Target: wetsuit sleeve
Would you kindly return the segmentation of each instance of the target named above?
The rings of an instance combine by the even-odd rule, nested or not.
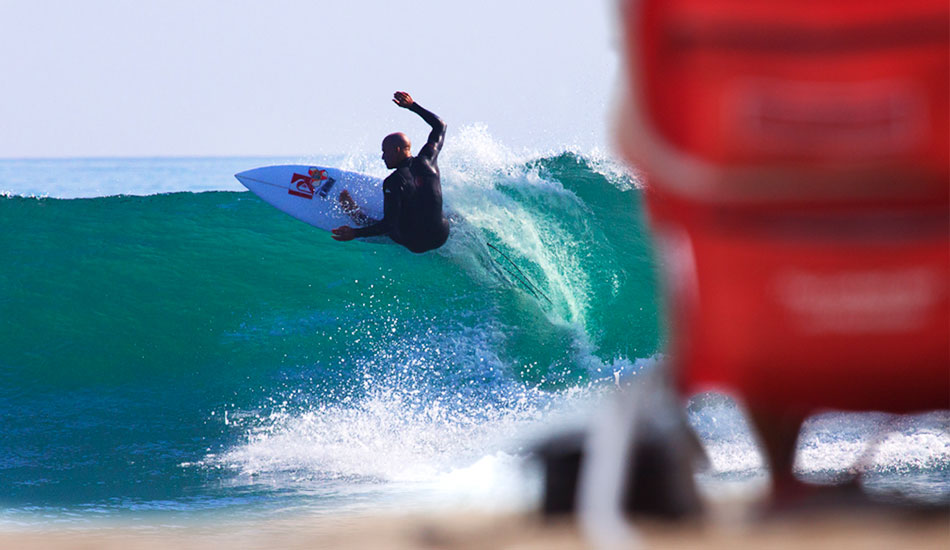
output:
[[[387,234],[395,227],[398,227],[401,197],[400,189],[398,187],[398,179],[389,176],[384,182],[383,188],[384,198],[384,214],[383,219],[374,224],[360,228],[355,228],[354,233],[357,238],[368,237]]]
[[[426,143],[423,147],[418,156],[430,161],[435,160],[443,145],[446,129],[446,125],[438,116],[423,108],[416,102],[409,108],[427,122],[432,128]]]

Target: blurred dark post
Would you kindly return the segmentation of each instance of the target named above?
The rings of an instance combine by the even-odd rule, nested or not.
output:
[[[661,255],[671,323],[670,353],[679,390],[685,394],[716,388],[735,393],[745,402],[769,454],[778,499],[800,489],[790,473],[798,430],[805,416],[824,408],[905,412],[950,408],[950,108],[950,4],[945,0],[905,0],[898,2],[774,0],[767,2],[705,0],[621,1],[627,91],[617,121],[618,145],[625,159],[646,174],[646,194],[651,223]]]

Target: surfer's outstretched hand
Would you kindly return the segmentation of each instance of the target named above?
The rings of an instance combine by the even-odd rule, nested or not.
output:
[[[349,241],[355,239],[355,231],[352,227],[348,226],[341,226],[332,230],[332,238],[338,241]]]
[[[414,100],[412,98],[408,93],[400,91],[394,92],[394,97],[393,102],[399,106],[405,108],[410,108],[414,104]]]

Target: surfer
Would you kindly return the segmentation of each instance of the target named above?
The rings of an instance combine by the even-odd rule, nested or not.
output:
[[[411,154],[411,142],[404,133],[394,133],[386,136],[382,142],[382,158],[387,168],[395,171],[383,181],[384,205],[383,220],[374,220],[363,213],[347,191],[340,192],[339,200],[342,207],[356,223],[365,226],[355,228],[345,225],[332,230],[333,238],[338,241],[348,241],[355,238],[386,235],[416,254],[439,248],[446,242],[449,234],[449,224],[442,212],[442,193],[437,158],[444,141],[446,125],[440,118],[415,102],[407,92],[395,92],[393,101],[396,105],[413,111],[432,127],[426,143],[415,158]]]

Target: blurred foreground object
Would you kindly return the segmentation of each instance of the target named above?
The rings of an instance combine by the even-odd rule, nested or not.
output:
[[[645,196],[662,264],[671,325],[669,354],[676,388],[683,394],[722,389],[743,399],[767,451],[778,501],[802,490],[791,471],[800,423],[819,409],[879,410],[899,413],[950,408],[950,131],[950,4],[945,0],[889,2],[735,1],[687,0],[630,2],[621,2],[627,90],[616,123],[621,155],[645,175]]]
[[[727,0],[620,0],[626,75],[616,128],[621,155],[645,177],[644,194],[663,272],[670,333],[665,372],[641,381],[639,390],[618,394],[588,432],[555,442],[540,451],[546,467],[545,509],[551,513],[579,508],[580,519],[593,542],[602,548],[635,540],[621,513],[647,512],[675,518],[692,516],[699,508],[692,476],[699,455],[677,403],[682,397],[709,390],[735,394],[745,405],[765,450],[773,481],[773,506],[792,505],[810,490],[791,473],[801,422],[821,409],[870,410],[904,413],[950,408],[950,52],[950,4],[945,0],[908,0],[900,2],[781,0],[758,2]],[[576,486],[556,478],[576,472]],[[671,396],[650,403],[657,392]]]

